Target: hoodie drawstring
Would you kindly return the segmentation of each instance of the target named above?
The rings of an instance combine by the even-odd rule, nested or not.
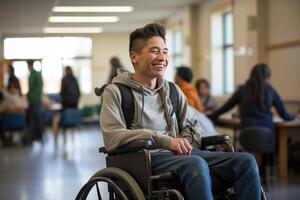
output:
[[[142,86],[140,86],[142,93],[142,103],[141,116],[141,126],[143,123],[143,119],[144,105],[144,90]]]

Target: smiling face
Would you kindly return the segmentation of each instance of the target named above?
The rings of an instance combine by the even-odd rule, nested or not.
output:
[[[142,49],[141,52],[131,51],[130,54],[130,58],[135,68],[135,73],[139,78],[148,80],[155,79],[159,77],[163,76],[168,64],[168,50],[164,41],[161,37],[157,36],[155,36],[148,39],[145,45]]]

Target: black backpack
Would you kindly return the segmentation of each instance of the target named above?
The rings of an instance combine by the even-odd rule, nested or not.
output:
[[[119,83],[115,83],[119,89],[119,90],[121,94],[122,101],[122,105],[121,105],[126,124],[126,127],[129,129],[132,123],[134,115],[134,99],[132,91],[130,87],[126,85]],[[167,83],[169,83],[170,93],[169,97],[171,101],[173,109],[171,114],[175,113],[177,119],[178,121],[179,111],[178,107],[179,101],[178,96],[178,92],[174,83],[170,82]],[[95,88],[94,91],[97,96],[101,96],[104,91],[105,87],[109,85],[107,84],[106,84],[100,88]]]

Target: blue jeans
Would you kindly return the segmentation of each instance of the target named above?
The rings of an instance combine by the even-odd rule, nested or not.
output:
[[[232,185],[235,189],[237,199],[248,200],[261,199],[260,186],[260,179],[257,165],[254,157],[247,153],[217,152],[204,151],[196,149],[193,149],[191,155],[175,155],[171,152],[163,152],[153,153],[151,157],[152,169],[153,174],[159,174],[170,171],[175,174],[184,188],[185,194],[187,200],[209,200],[213,199],[212,191],[213,185],[218,185],[222,184],[228,186]]]

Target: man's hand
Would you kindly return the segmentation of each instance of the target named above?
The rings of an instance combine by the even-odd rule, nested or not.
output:
[[[193,147],[189,144],[188,140],[184,138],[172,138],[171,141],[170,146],[170,150],[176,153],[176,154],[185,155],[190,155]]]

